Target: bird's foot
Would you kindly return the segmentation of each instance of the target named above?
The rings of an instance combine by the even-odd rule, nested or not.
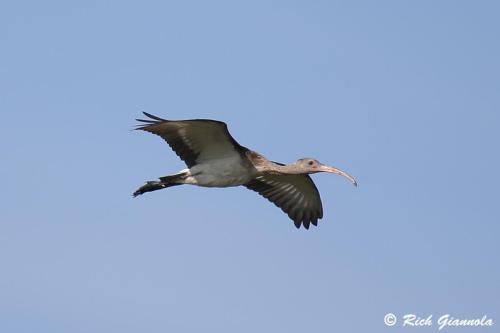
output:
[[[166,184],[160,181],[147,181],[146,184],[137,189],[133,194],[133,197],[136,197],[145,193],[165,188]]]

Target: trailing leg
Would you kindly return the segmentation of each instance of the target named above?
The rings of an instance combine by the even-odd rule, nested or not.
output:
[[[133,194],[133,197],[136,197],[145,193],[148,192],[154,191],[165,188],[178,185],[182,185],[183,184],[167,183],[160,181],[147,181],[146,184],[137,189]]]
[[[137,189],[133,194],[134,198],[145,193],[165,188],[178,185],[182,185],[187,175],[188,174],[184,172],[182,172],[177,174],[169,176],[160,177],[158,181],[147,181],[146,184]]]

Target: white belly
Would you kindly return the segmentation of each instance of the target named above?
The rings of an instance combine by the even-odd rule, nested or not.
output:
[[[250,169],[241,163],[241,159],[239,158],[230,157],[225,159],[219,159],[196,165],[190,169],[190,183],[200,186],[209,187],[227,187],[243,185],[249,181],[255,176],[255,169]]]

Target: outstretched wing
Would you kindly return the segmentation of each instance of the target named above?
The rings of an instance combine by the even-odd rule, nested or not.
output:
[[[267,174],[257,177],[245,185],[247,188],[257,192],[280,208],[293,220],[296,227],[299,229],[302,223],[307,230],[311,223],[316,226],[318,219],[322,219],[323,213],[322,204],[319,192],[311,178],[305,174],[290,175],[278,174]]]
[[[146,120],[140,119],[135,120],[146,123],[145,125],[139,125],[136,129],[146,131],[158,135],[163,138],[180,158],[190,167],[196,164],[215,159],[238,157],[248,149],[238,144],[230,134],[225,123],[213,120],[203,119],[172,121],[163,119],[145,112],[143,112],[149,119]]]

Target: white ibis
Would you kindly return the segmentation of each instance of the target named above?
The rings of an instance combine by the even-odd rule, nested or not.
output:
[[[231,136],[225,123],[220,121],[204,119],[200,119],[173,121],[163,119],[144,112],[149,119],[145,120],[141,119],[136,120],[145,123],[137,126],[136,130],[143,130],[157,135],[164,139],[175,152],[186,164],[188,168],[182,170],[175,174],[162,177],[157,181],[149,181],[133,193],[134,198],[144,193],[183,184],[187,184],[208,187],[229,187],[242,185],[257,192],[280,208],[293,220],[296,227],[300,228],[302,223],[307,230],[311,224],[317,226],[317,221],[323,217],[323,211],[320,195],[314,183],[308,174],[323,172],[333,173],[346,177],[356,186],[356,181],[349,174],[336,168],[324,165],[312,158],[304,158],[288,165],[270,161],[260,154],[242,146]]]

